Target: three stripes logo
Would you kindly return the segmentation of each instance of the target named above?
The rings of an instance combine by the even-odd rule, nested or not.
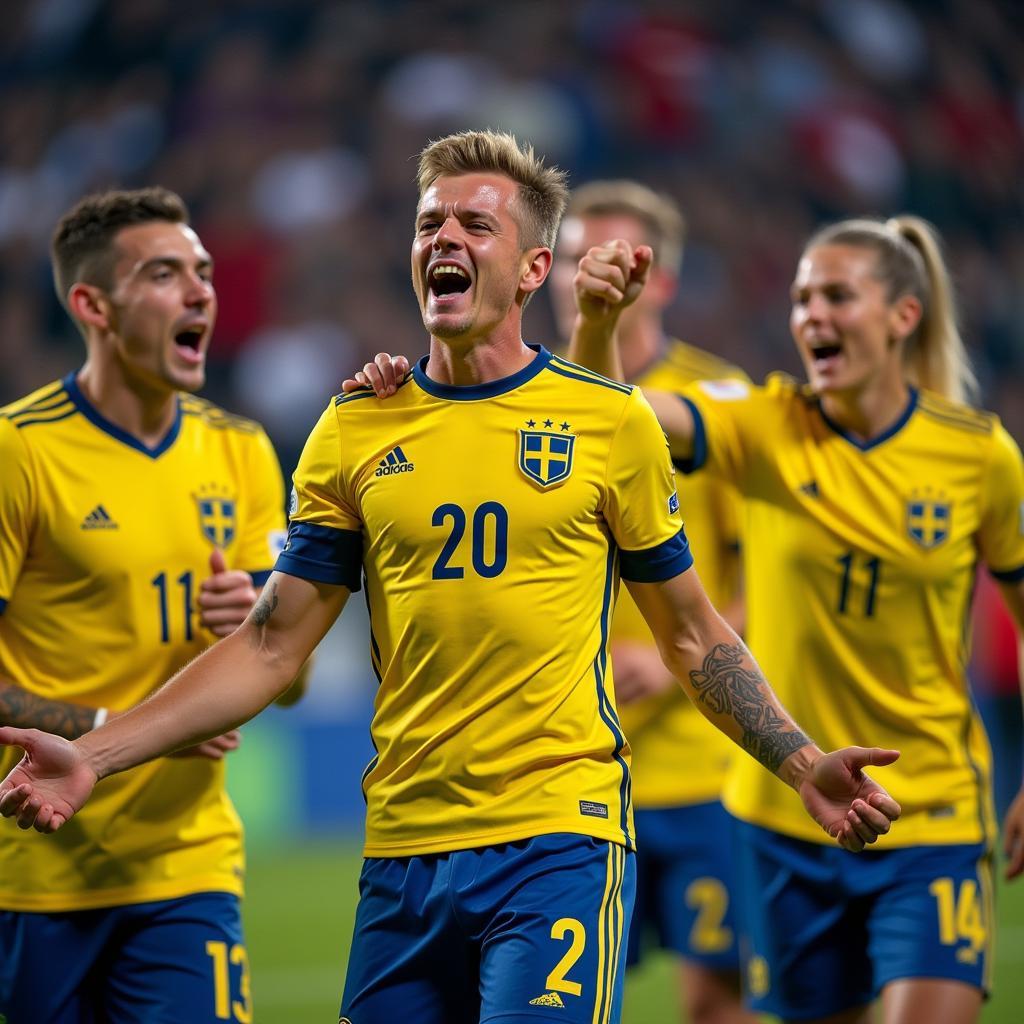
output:
[[[374,475],[380,477],[414,471],[414,464],[407,459],[400,446],[396,446],[381,459]]]
[[[529,1001],[529,1005],[543,1006],[565,1008],[565,1003],[560,997],[557,992],[549,992]]]
[[[80,528],[84,530],[107,530],[118,529],[118,524],[112,518],[102,504],[98,504],[92,511],[88,513],[80,524]]]

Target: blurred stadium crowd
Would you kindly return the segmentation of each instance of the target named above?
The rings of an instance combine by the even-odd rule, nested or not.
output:
[[[483,4],[464,0],[348,2],[289,0],[8,0],[0,53],[0,399],[7,401],[78,365],[82,350],[48,283],[46,245],[58,214],[88,189],[162,183],[186,197],[201,237],[216,259],[220,317],[211,359],[210,398],[262,420],[279,446],[285,471],[335,383],[380,348],[416,354],[426,347],[407,279],[415,155],[428,139],[461,128],[489,126],[513,131],[570,172],[574,183],[607,176],[634,176],[678,198],[690,221],[682,287],[668,322],[680,335],[743,365],[756,377],[775,367],[797,369],[787,330],[787,292],[799,246],[820,221],[850,214],[911,211],[933,220],[945,237],[987,406],[999,410],[1018,440],[1024,436],[1024,40],[1009,0],[721,0],[715,3],[573,0]],[[526,320],[529,337],[551,344],[555,336],[549,309],[537,302]]]

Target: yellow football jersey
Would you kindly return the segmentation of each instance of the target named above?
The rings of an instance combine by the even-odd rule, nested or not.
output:
[[[83,396],[71,374],[0,411],[0,674],[41,697],[122,711],[138,703],[215,639],[198,624],[197,594],[215,545],[223,549],[228,566],[251,571],[259,583],[266,579],[283,539],[283,485],[277,459],[261,427],[194,397],[181,394],[174,426],[154,450],[107,422]],[[191,757],[162,759],[101,781],[87,806],[57,834],[48,837],[6,828],[0,843],[0,908],[22,911],[75,910],[178,897],[200,891],[241,892],[243,860],[240,823],[224,789],[224,763]],[[8,772],[21,753],[7,748],[0,761],[0,775]]]
[[[371,657],[380,681],[371,730],[377,754],[363,777],[367,808],[366,856],[401,856],[497,844],[547,833],[570,832],[632,845],[628,750],[616,714],[608,661],[608,628],[620,574],[646,582],[674,577],[691,565],[663,433],[641,393],[538,349],[533,362],[511,377],[475,387],[452,387],[432,381],[418,364],[395,396],[381,402],[366,390],[337,398],[323,415],[308,441],[295,475],[294,509],[287,545],[276,566],[283,572],[358,589],[360,567],[365,576],[371,627]]]
[[[678,806],[719,799],[728,763],[738,748],[674,688],[666,693],[620,707],[620,717],[632,751],[633,801],[640,808]],[[678,479],[681,512],[697,569],[710,600],[719,610],[726,608],[738,595],[739,566],[737,496],[730,486],[706,473]],[[632,381],[641,387],[676,392],[695,380],[728,378],[749,379],[741,369],[681,341],[672,340],[661,357]],[[615,610],[612,631],[612,646],[618,641],[655,645],[651,632],[627,590],[622,592]]]
[[[749,644],[769,680],[798,723],[825,749],[852,744],[898,748],[903,756],[892,767],[870,770],[903,806],[903,818],[875,847],[976,842],[993,838],[989,747],[965,682],[969,608],[977,560],[1008,580],[1024,577],[1024,470],[1019,449],[995,418],[927,392],[913,392],[903,417],[883,435],[864,445],[829,421],[814,396],[780,374],[760,389],[732,381],[697,385],[686,391],[697,415],[695,464],[703,461],[737,486],[744,496],[743,539]],[[817,843],[828,840],[806,815],[795,793],[747,757],[735,760],[723,797],[730,810],[747,821]]]

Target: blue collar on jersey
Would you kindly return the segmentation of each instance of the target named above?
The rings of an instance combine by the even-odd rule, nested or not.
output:
[[[869,450],[885,442],[903,429],[910,419],[916,407],[918,399],[918,390],[913,387],[909,387],[909,398],[906,408],[894,424],[876,437],[866,440],[861,440],[849,433],[827,415],[819,400],[817,404],[820,413],[827,426],[857,448],[863,451]]]
[[[182,417],[180,399],[177,395],[175,401],[175,414],[173,422],[163,439],[153,448],[149,448],[131,434],[107,420],[85,397],[77,383],[76,378],[77,371],[72,371],[63,379],[63,383],[72,401],[83,416],[100,429],[117,440],[150,457],[156,459],[171,447],[179,435]]]
[[[541,345],[528,344],[527,347],[536,352],[537,356],[523,368],[510,376],[483,384],[463,386],[440,383],[429,378],[426,373],[426,367],[429,356],[422,357],[413,367],[413,375],[416,382],[425,392],[437,398],[459,401],[487,399],[509,392],[521,386],[542,371],[552,358],[552,354]]]

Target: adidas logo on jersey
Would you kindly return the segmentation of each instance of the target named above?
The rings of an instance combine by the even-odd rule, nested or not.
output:
[[[557,1007],[564,1008],[565,1004],[558,994],[554,992],[550,992],[529,1001],[529,1005]]]
[[[102,504],[100,504],[87,514],[80,525],[80,528],[84,530],[104,529],[106,530],[119,528],[117,522],[113,520]]]
[[[379,463],[375,476],[379,477],[408,472],[413,472],[414,464],[408,461],[400,446],[395,446]]]

